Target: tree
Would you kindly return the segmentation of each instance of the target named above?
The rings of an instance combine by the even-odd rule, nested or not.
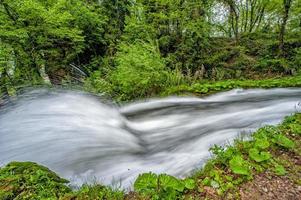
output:
[[[63,77],[58,77],[57,72],[60,68],[63,70],[63,75],[68,73],[67,66],[72,63],[80,65],[89,63],[92,58],[99,55],[104,56],[106,52],[106,43],[104,40],[104,34],[107,21],[107,17],[102,14],[103,9],[97,2],[87,2],[79,0],[61,0],[55,1],[49,0],[45,1],[39,0],[0,0],[0,30],[1,28],[0,37],[1,41],[6,44],[10,44],[13,48],[18,69],[23,67],[22,71],[26,71],[32,74],[30,77],[40,77],[40,80],[47,81],[49,75],[52,82]]]
[[[283,0],[283,15],[280,29],[279,38],[279,51],[280,55],[283,55],[284,51],[284,37],[287,24],[288,18],[289,18],[289,14],[293,0]]]
[[[146,22],[145,10],[142,4],[138,3],[131,7],[131,15],[126,20],[125,32],[122,37],[122,41],[119,45],[117,53],[115,58],[116,68],[111,75],[110,80],[116,87],[117,93],[121,94],[120,98],[122,99],[142,97],[147,96],[160,91],[164,83],[164,77],[166,73],[165,68],[165,63],[161,56],[155,41],[155,29]]]
[[[124,100],[130,98],[136,98],[148,96],[152,94],[155,94],[162,90],[164,83],[166,73],[164,60],[162,59],[154,43],[138,41],[132,44],[126,43],[121,43],[119,50],[116,57],[116,69],[111,76],[111,80],[116,86],[118,94],[122,94],[120,98]]]
[[[237,2],[234,0],[222,0],[223,3],[228,6],[229,12],[229,23],[234,35],[236,42],[238,42],[239,38],[239,12]]]

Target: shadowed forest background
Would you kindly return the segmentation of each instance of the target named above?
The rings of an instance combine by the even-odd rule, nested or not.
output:
[[[63,84],[80,85],[90,92],[105,93],[118,100],[127,100],[158,95],[174,87],[181,87],[204,82],[231,79],[262,79],[286,76],[297,75],[301,64],[301,0],[139,0],[0,0],[0,77],[1,93],[7,96],[14,95],[19,88],[25,86],[46,84],[59,85]]]

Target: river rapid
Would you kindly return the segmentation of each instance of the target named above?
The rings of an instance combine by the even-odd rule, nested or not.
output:
[[[297,105],[301,98],[301,89],[255,89],[247,90],[237,89],[203,98],[191,97],[172,97],[160,99],[152,99],[118,106],[91,95],[80,92],[61,90],[38,89],[26,92],[0,108],[0,164],[4,165],[12,161],[34,161],[46,166],[61,176],[70,180],[73,185],[78,185],[97,182],[117,187],[130,188],[138,174],[145,172],[165,173],[179,177],[185,177],[203,165],[210,156],[209,149],[214,144],[223,145],[231,143],[235,138],[242,137],[247,138],[251,132],[265,125],[273,125],[279,123],[284,117],[293,113],[301,107]]]

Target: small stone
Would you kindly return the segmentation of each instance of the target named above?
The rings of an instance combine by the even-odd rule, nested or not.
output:
[[[268,192],[268,189],[264,187],[261,189],[265,192]]]

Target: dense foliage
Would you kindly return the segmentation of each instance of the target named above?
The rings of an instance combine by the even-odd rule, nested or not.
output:
[[[300,70],[301,58],[301,0],[295,0],[153,0],[127,0],[123,1],[97,0],[42,0],[0,0],[0,74],[1,94],[12,95],[21,85],[52,84],[63,84],[71,82],[82,85],[89,91],[105,93],[121,100],[126,100],[159,94],[167,88],[196,83],[206,80],[211,81],[230,79],[259,79],[267,77],[294,75]]]
[[[301,87],[301,0],[72,0],[0,0],[0,106],[4,98],[10,98],[23,86],[68,84],[77,85],[91,92],[104,93],[118,100],[129,100],[157,95],[165,95],[191,93],[202,95],[237,88]],[[259,130],[247,141],[237,140],[233,146],[221,147],[215,146],[211,150],[215,156],[204,168],[193,176],[183,180],[164,174],[159,175],[151,173],[141,174],[134,183],[134,191],[128,194],[100,185],[85,185],[77,190],[73,190],[67,186],[68,181],[61,178],[46,168],[30,162],[23,163],[13,162],[0,169],[0,199],[154,199],[195,199],[200,196],[206,198],[206,190],[214,191],[219,195],[233,195],[228,198],[237,199],[239,186],[256,175],[267,171],[278,176],[286,176],[300,185],[300,178],[296,180],[301,169],[289,160],[296,157],[300,160],[301,144],[301,114],[286,118],[283,124],[276,127],[266,127]]]
[[[85,185],[77,190],[72,190],[66,186],[67,181],[58,177],[57,175],[46,168],[30,162],[13,162],[0,169],[0,199],[62,199],[66,200],[77,199],[86,200],[107,199],[111,200],[126,199],[135,199],[139,200],[148,199],[172,200],[177,199],[211,199],[207,195],[206,190],[214,192],[221,197],[228,197],[231,199],[240,199],[239,194],[239,189],[243,183],[252,180],[255,175],[269,172],[269,176],[284,176],[289,179],[297,185],[300,185],[300,165],[294,163],[301,158],[301,113],[296,115],[287,117],[281,125],[277,126],[268,126],[258,130],[247,140],[236,140],[233,145],[223,147],[217,146],[212,147],[213,158],[205,165],[203,169],[196,172],[192,177],[182,180],[169,175],[163,174],[146,173],[138,176],[134,184],[134,191],[127,194],[123,192],[99,185]]]

